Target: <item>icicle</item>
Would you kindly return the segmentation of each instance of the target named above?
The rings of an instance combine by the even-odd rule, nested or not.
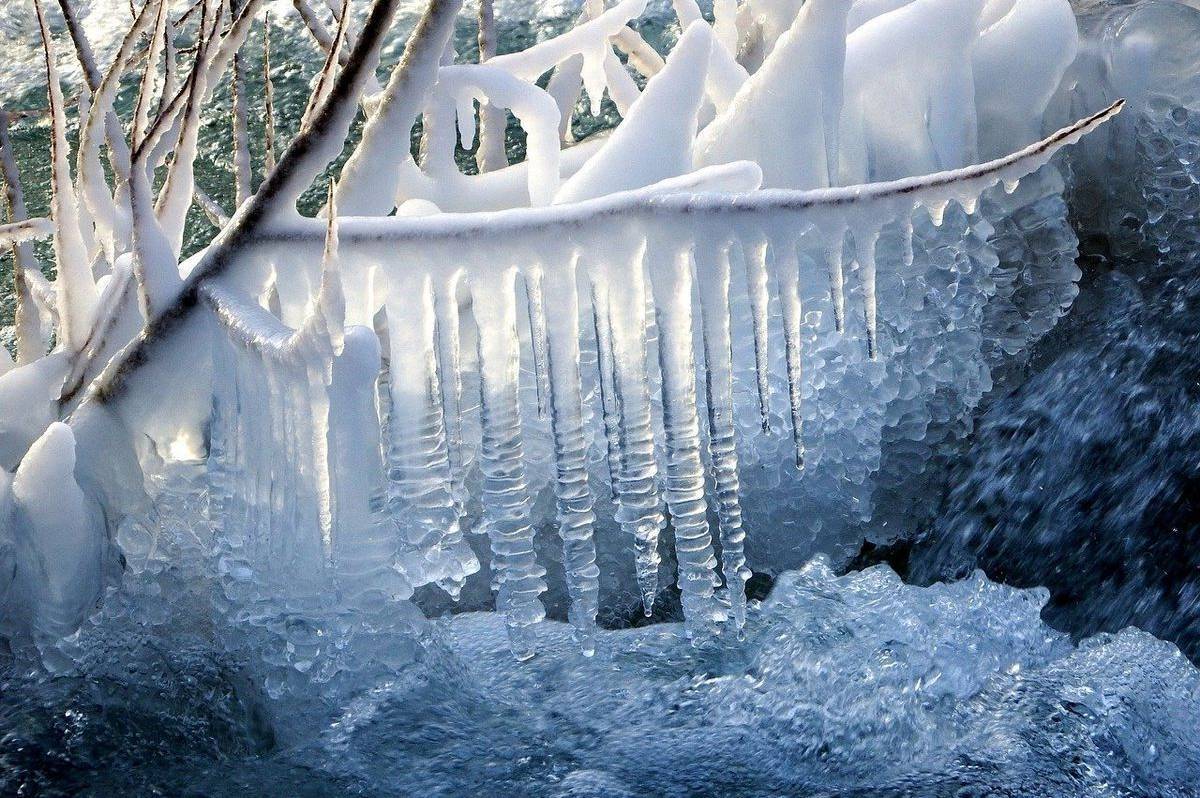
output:
[[[1006,194],[1011,194],[1016,191],[1020,183],[1020,178],[1006,178],[1002,180],[1003,188]]]
[[[624,117],[640,96],[640,92],[635,81],[616,55],[611,46],[606,46],[604,50],[603,63],[605,82],[608,88],[609,95],[620,114]]]
[[[560,137],[563,142],[570,143],[574,141],[571,124],[575,108],[580,97],[583,59],[581,55],[574,55],[556,66],[546,89],[547,93],[554,98],[560,114]]]
[[[550,269],[544,277],[546,294],[556,311],[549,319],[547,356],[552,428],[555,444],[557,519],[563,546],[563,562],[571,604],[568,616],[584,654],[589,656],[595,652],[596,617],[599,600],[599,569],[596,563],[593,502],[588,479],[588,439],[584,432],[580,364],[580,346],[579,311],[573,259],[559,252],[570,267]],[[556,257],[556,267],[565,265]]]
[[[465,455],[462,428],[463,405],[462,400],[462,376],[458,290],[460,276],[455,273],[436,293],[436,334],[438,346],[439,377],[442,393],[443,415],[446,420],[447,445],[451,476],[451,495],[460,514],[467,499]]]
[[[590,303],[592,314],[594,335],[597,351],[598,381],[603,424],[607,446],[607,463],[609,474],[610,497],[616,499],[618,492],[618,477],[620,457],[620,421],[615,386],[613,347],[607,300],[599,295],[594,285]]]
[[[744,246],[747,287],[753,331],[757,389],[762,431],[769,431],[770,397],[770,386],[768,338],[769,314],[768,274],[766,264],[768,242],[763,239]]]
[[[391,406],[388,421],[388,448],[389,512],[406,536],[412,559],[407,567],[409,579],[415,584],[436,583],[456,598],[467,576],[478,568],[463,540],[456,505],[452,496],[450,466],[438,374],[433,292],[430,279],[415,271],[393,286],[387,307],[388,335],[390,351],[389,372]]]
[[[343,353],[333,362],[333,386],[330,398],[330,445],[336,517],[334,527],[334,559],[341,588],[352,601],[359,597],[368,607],[379,592],[388,597],[409,598],[413,586],[394,568],[395,532],[393,525],[379,523],[378,518],[383,501],[384,472],[379,443],[381,432],[375,401],[375,382],[381,368],[379,339],[370,328],[352,327],[346,331]]]
[[[55,223],[54,249],[58,272],[56,291],[61,339],[65,349],[78,352],[84,346],[94,319],[98,296],[80,229],[79,213],[67,159],[69,150],[66,138],[66,122],[63,97],[52,42],[40,0],[36,0],[35,6],[41,31],[52,118],[52,216]]]
[[[721,559],[727,597],[736,629],[742,629],[746,619],[745,582],[751,576],[746,564],[739,492],[738,461],[733,396],[732,344],[730,326],[729,293],[730,280],[729,245],[702,239],[696,242],[695,256],[700,295],[705,365],[705,385],[708,414],[708,445],[712,466],[718,517],[718,529],[722,552]]]
[[[589,110],[592,116],[596,116],[600,114],[603,95],[606,84],[606,78],[604,66],[606,53],[611,50],[606,41],[596,51],[584,53],[581,74],[585,91],[587,92],[589,101]]]
[[[616,262],[608,270],[601,266],[601,286],[606,292],[608,318],[607,329],[612,341],[614,385],[619,423],[619,473],[617,491],[618,507],[614,518],[633,539],[637,580],[642,593],[644,613],[650,617],[658,590],[659,553],[658,546],[660,533],[665,523],[659,491],[648,377],[646,373],[647,339],[647,297],[643,263],[645,243],[640,241],[632,252],[624,242],[611,256]],[[633,230],[622,230],[616,236],[635,234]],[[630,265],[620,267],[622,260]]]
[[[547,415],[548,393],[548,365],[547,317],[542,285],[542,275],[536,271],[527,271],[525,275],[525,283],[530,334],[539,417],[543,418]]]
[[[536,624],[545,618],[545,610],[538,596],[545,591],[544,568],[537,563],[523,456],[518,387],[520,361],[514,289],[515,271],[509,269],[497,279],[477,279],[472,282],[472,309],[478,328],[481,398],[483,496],[484,514],[491,543],[497,590],[496,609],[504,614],[513,655],[522,660],[532,657],[536,650]]]
[[[833,308],[835,330],[840,333],[844,332],[845,324],[845,301],[843,257],[845,228],[838,225],[828,237],[824,246],[824,258],[826,262],[830,281],[830,296]]]
[[[944,214],[950,200],[940,198],[924,203],[924,204],[935,227],[940,227],[944,219]]]
[[[704,472],[701,460],[693,340],[691,252],[676,245],[651,243],[648,252],[659,338],[658,349],[662,380],[663,423],[666,437],[666,499],[675,536],[675,547],[678,564],[678,581],[688,635],[696,639],[723,617],[713,599],[716,564],[708,522],[704,488]]]
[[[342,289],[338,247],[338,226],[336,208],[333,204],[333,188],[329,192],[330,212],[328,220],[320,286],[314,311],[298,334],[305,339],[303,356],[309,380],[313,455],[311,462],[316,486],[319,522],[326,561],[333,565],[333,539],[334,499],[329,450],[330,407],[329,392],[333,377],[332,370],[334,357],[343,350],[345,322],[345,303]]]
[[[877,330],[876,267],[875,249],[880,233],[879,228],[873,226],[854,230],[855,256],[860,269],[860,277],[863,288],[868,358],[872,360],[878,359]]]
[[[463,96],[456,99],[456,122],[457,134],[463,149],[470,150],[476,134],[475,106],[473,98]]]
[[[787,373],[791,416],[797,468],[803,470],[804,460],[802,394],[802,347],[801,332],[803,317],[799,281],[799,266],[795,240],[788,238],[773,246],[784,334],[786,369]]]

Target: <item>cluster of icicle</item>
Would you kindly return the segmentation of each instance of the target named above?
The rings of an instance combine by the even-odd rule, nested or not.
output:
[[[1076,34],[1068,6],[1055,0],[921,0],[905,4],[840,0],[717,2],[715,25],[705,22],[692,0],[675,3],[683,35],[665,60],[630,27],[647,2],[587,3],[576,28],[522,52],[495,56],[490,3],[481,8],[481,64],[445,63],[460,0],[432,0],[385,86],[374,70],[400,0],[373,0],[359,24],[346,1],[325,18],[303,0],[295,3],[326,56],[296,139],[276,158],[270,118],[265,181],[252,187],[240,51],[264,3],[200,0],[180,19],[160,0],[145,2],[107,72],[100,74],[67,0],[59,0],[87,78],[75,180],[67,160],[64,100],[41,2],[34,0],[44,35],[53,127],[53,222],[16,218],[0,235],[18,247],[18,365],[0,378],[0,402],[29,405],[0,432],[5,469],[18,471],[6,509],[16,571],[28,581],[48,559],[86,572],[104,553],[50,550],[39,536],[47,524],[21,477],[47,448],[78,450],[71,478],[37,486],[44,496],[84,488],[67,528],[106,551],[84,506],[112,525],[137,509],[142,473],[176,450],[207,453],[212,518],[230,571],[261,592],[371,594],[402,601],[419,585],[436,584],[454,594],[479,565],[462,536],[466,387],[478,385],[480,491],[494,587],[517,656],[532,656],[546,585],[535,551],[520,399],[523,338],[553,439],[554,489],[573,622],[585,651],[592,650],[599,586],[581,350],[593,344],[616,520],[628,536],[647,613],[659,591],[659,536],[670,522],[687,630],[695,636],[745,621],[745,562],[734,417],[730,304],[736,292],[750,303],[760,407],[765,425],[770,402],[768,308],[777,302],[782,321],[796,461],[801,464],[801,261],[824,263],[828,311],[841,331],[849,313],[862,318],[867,358],[877,358],[876,244],[887,227],[909,242],[918,208],[938,222],[951,201],[972,212],[983,191],[999,183],[1007,189],[1120,110],[1120,102],[1039,141],[1041,114],[1074,52]],[[201,109],[226,71],[233,77],[237,209],[230,214],[196,188],[192,174]],[[341,151],[360,106],[367,122],[319,220],[300,217],[295,202]],[[569,122],[582,90],[595,110],[606,92],[624,119],[612,133],[575,144]],[[128,142],[112,98],[144,41],[146,68]],[[222,228],[207,249],[180,263],[185,216],[195,202]],[[23,241],[52,231],[59,277],[47,286]],[[512,112],[528,135],[526,160],[506,164],[503,108]],[[478,104],[480,175],[462,175],[453,159],[455,141],[474,139]],[[190,71],[181,69],[174,34],[189,25],[196,38]],[[420,163],[406,146],[416,118],[425,120]],[[78,617],[94,594],[55,597]],[[475,351],[460,338],[465,308],[473,322]],[[744,259],[745,286],[730,280],[735,258]],[[852,280],[863,305],[847,307]],[[1035,42],[1037,57],[1011,59]],[[7,184],[20,185],[6,157]],[[661,424],[651,413],[661,391]]]

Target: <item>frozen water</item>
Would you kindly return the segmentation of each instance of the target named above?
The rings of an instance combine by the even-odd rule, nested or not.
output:
[[[193,74],[152,123],[140,121],[126,186],[119,151],[109,153],[119,184],[110,195],[100,159],[101,131],[114,102],[116,81],[153,14],[140,12],[95,91],[83,125],[78,188],[66,162],[65,102],[46,34],[53,126],[58,318],[69,363],[59,402],[65,412],[127,425],[140,465],[128,473],[89,474],[94,454],[80,458],[83,483],[137,485],[164,460],[207,459],[216,549],[235,616],[314,612],[330,592],[404,602],[430,584],[457,598],[481,563],[496,600],[518,657],[534,653],[532,628],[545,617],[547,497],[554,493],[569,611],[586,649],[601,604],[595,571],[610,572],[618,598],[633,584],[648,614],[664,585],[677,586],[689,633],[699,639],[729,619],[741,626],[750,569],[772,572],[804,562],[814,550],[849,555],[869,526],[876,540],[910,534],[923,493],[915,489],[942,441],[962,438],[993,377],[1059,316],[1077,275],[1057,262],[1073,252],[1051,155],[1117,113],[1119,102],[1037,143],[1033,122],[993,130],[987,146],[1014,151],[977,167],[975,92],[990,98],[986,113],[1006,118],[992,61],[1036,19],[1074,46],[1074,23],[1050,5],[997,11],[954,5],[955,33],[905,51],[894,40],[942,13],[932,0],[881,13],[844,38],[846,3],[808,5],[795,16],[748,79],[733,59],[737,31],[726,6],[712,29],[687,2],[675,11],[691,24],[663,64],[625,23],[646,9],[641,0],[590,10],[570,32],[479,65],[442,64],[459,5],[439,2],[420,20],[384,89],[372,73],[396,0],[380,1],[356,25],[352,55],[337,52],[348,31],[315,35],[329,53],[294,143],[212,246],[177,267],[197,152],[199,111],[248,33],[261,3],[249,3],[219,39],[198,44]],[[474,101],[510,108],[528,135],[524,162],[471,177],[460,173],[451,152],[470,127]],[[560,149],[562,105],[577,80],[595,108],[604,91],[629,118],[597,147]],[[295,201],[343,146],[361,95],[370,118],[324,210],[330,230],[296,216]],[[918,103],[937,106],[924,133],[879,124],[890,80],[906,81]],[[1021,81],[1036,118],[1069,57],[1027,63]],[[643,93],[614,59],[610,39],[652,73]],[[607,465],[588,474],[579,449],[602,428]],[[395,146],[422,110],[425,136],[418,158]],[[178,140],[157,199],[148,178],[170,145],[167,129]],[[597,527],[591,477],[607,478],[612,501]],[[35,424],[9,441],[14,464],[39,430]],[[452,211],[518,205],[491,216],[439,214],[430,199]],[[1048,289],[1022,297],[1014,282],[1036,272]],[[800,68],[813,95],[781,98]],[[462,535],[473,526],[489,538],[488,552],[475,552]],[[166,382],[182,394],[169,408],[150,398]],[[823,108],[809,130],[796,110],[812,101]],[[893,182],[825,189],[844,176]],[[631,552],[632,567],[607,568],[613,550]],[[561,73],[554,93],[534,83],[548,69]],[[112,530],[132,508],[104,506]],[[361,359],[342,353],[348,322]],[[981,71],[975,76],[968,53],[979,38]],[[486,251],[462,243],[474,234],[491,237]],[[357,480],[337,473],[346,462],[364,466]],[[4,375],[18,389],[33,367]],[[885,51],[892,60],[882,73],[869,66]],[[600,372],[578,368],[590,348]],[[901,158],[895,134],[918,148]],[[382,386],[372,403],[371,362]],[[779,131],[804,151],[777,146]],[[790,191],[753,193],[764,182]],[[301,3],[310,29],[323,24]]]
[[[392,678],[365,677],[354,686],[273,698],[254,688],[260,664],[235,647],[214,658],[203,624],[179,592],[148,633],[112,615],[81,632],[77,670],[52,682],[24,676],[10,680],[0,718],[4,786],[97,794],[148,791],[233,795],[248,788],[300,795],[352,793],[380,796],[440,792],[456,796],[482,788],[525,795],[678,795],[733,791],[740,795],[810,794],[1080,796],[1106,793],[1163,798],[1193,795],[1193,776],[1200,763],[1192,722],[1200,707],[1200,677],[1174,647],[1133,629],[1084,641],[1077,649],[1037,618],[1047,593],[1000,587],[977,575],[952,585],[906,587],[885,565],[840,578],[820,560],[781,578],[766,601],[751,603],[745,637],[694,649],[665,625],[599,633],[595,658],[582,658],[566,624],[542,624],[540,655],[525,664],[512,661],[501,619],[492,613],[462,615],[436,623],[415,653],[417,661]],[[120,596],[126,610],[143,613],[166,602],[173,575],[164,569],[156,578],[164,593]]]
[[[1047,594],[998,587],[977,574],[947,587],[907,588],[886,568],[833,576],[863,544],[905,541],[927,526],[955,453],[990,400],[983,439],[1004,434],[1006,407],[991,392],[1020,385],[1035,345],[1056,325],[1078,292],[1075,228],[1165,263],[1191,252],[1192,49],[1193,11],[1158,2],[1085,12],[1082,38],[1063,0],[881,2],[715,2],[711,27],[692,0],[672,4],[683,35],[664,58],[628,23],[648,11],[646,0],[587,4],[572,28],[526,49],[455,65],[457,1],[431,3],[385,82],[375,74],[401,0],[377,0],[355,14],[297,0],[324,62],[289,143],[256,189],[245,123],[246,77],[233,62],[264,3],[252,0],[225,24],[208,4],[183,26],[200,37],[180,62],[197,66],[147,113],[157,80],[140,81],[131,152],[113,125],[121,74],[161,19],[149,4],[98,67],[81,58],[91,90],[75,97],[60,86],[49,34],[52,221],[17,219],[0,236],[15,243],[52,231],[57,281],[19,285],[21,365],[2,362],[0,545],[7,687],[0,755],[27,791],[52,775],[37,758],[76,758],[78,774],[105,771],[91,789],[219,792],[265,779],[318,792],[508,791],[535,794],[937,792],[1186,795],[1195,768],[1196,674],[1171,647],[1133,631],[1072,646],[1037,617]],[[1047,472],[1033,466],[1014,479],[982,457],[955,494],[933,565],[970,561],[954,542],[986,550],[1032,527],[1054,547],[1082,492],[1069,481],[1047,524],[974,522],[980,495],[1003,507]],[[195,188],[203,115],[233,65],[234,207]],[[82,684],[117,682],[130,733],[106,750]],[[585,92],[592,116],[611,108],[626,119],[614,131],[578,143],[571,124]],[[224,227],[206,247],[181,262],[192,203]],[[497,110],[525,135],[511,166],[496,159]],[[72,103],[81,104],[76,174],[67,160]],[[463,173],[461,151],[479,132],[478,174]],[[1040,463],[1077,465],[1071,446],[1051,458],[1033,438]],[[55,352],[40,358],[41,324],[56,325]],[[300,199],[333,173],[324,202]],[[682,621],[633,629],[643,613]],[[147,693],[179,713],[138,709]],[[125,749],[135,765],[114,771],[111,751]],[[1056,157],[1098,127],[1103,138]],[[408,147],[419,114],[420,148]]]

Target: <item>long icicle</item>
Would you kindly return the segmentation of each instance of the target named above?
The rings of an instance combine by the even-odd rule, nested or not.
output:
[[[455,273],[435,293],[436,333],[440,371],[439,375],[442,393],[443,415],[445,419],[450,476],[450,490],[457,511],[461,513],[468,498],[466,484],[466,453],[464,449],[463,431],[462,362],[458,289],[461,277]]]
[[[564,258],[572,267],[562,269],[558,258],[544,277],[546,294],[556,310],[549,322],[547,359],[552,428],[555,446],[557,519],[563,546],[563,561],[571,604],[568,616],[575,630],[575,637],[586,656],[595,652],[596,619],[599,601],[599,576],[594,538],[593,496],[589,487],[587,464],[588,441],[584,430],[580,367],[580,338],[578,296],[573,258]]]
[[[801,333],[803,317],[799,281],[799,265],[796,240],[785,238],[774,247],[775,264],[784,334],[785,356],[796,467],[803,470],[804,464],[802,389],[802,348]]]
[[[743,248],[746,274],[747,292],[751,314],[757,391],[761,425],[763,432],[770,430],[770,392],[768,322],[769,307],[768,276],[766,263],[768,244],[766,238],[746,243]]]
[[[598,385],[601,404],[601,415],[606,443],[610,496],[614,499],[618,496],[620,451],[620,418],[616,394],[612,335],[609,326],[609,311],[606,297],[602,298],[598,288],[593,285],[590,305],[592,313],[594,337],[597,351]]]
[[[716,564],[709,527],[704,489],[704,469],[701,461],[693,335],[691,253],[675,242],[651,244],[649,254],[659,338],[658,352],[662,375],[663,423],[666,439],[666,498],[674,532],[679,586],[684,611],[686,632],[694,639],[701,637],[721,617],[713,599]]]
[[[620,453],[616,520],[633,540],[636,573],[646,617],[651,616],[659,585],[659,537],[665,524],[660,493],[651,408],[649,379],[646,371],[647,347],[647,295],[644,270],[644,242],[640,241],[632,252],[622,247],[613,256],[629,264],[627,273],[607,282],[608,330],[613,342],[614,385],[620,426],[619,447]]]
[[[472,567],[458,567],[465,554],[457,506],[452,494],[450,465],[439,377],[434,295],[429,277],[414,273],[395,286],[387,308],[389,346],[391,350],[389,377],[391,403],[388,424],[388,469],[389,511],[410,546],[408,576],[414,584],[437,583],[455,599]]]
[[[516,270],[509,270],[497,279],[472,283],[472,306],[478,328],[481,394],[483,500],[485,517],[493,555],[494,582],[497,587],[497,609],[505,616],[512,653],[521,661],[536,654],[536,626],[546,615],[539,597],[545,590],[545,569],[537,562],[523,455],[518,387],[520,355],[516,326],[514,284]]]
[[[540,273],[533,272],[525,274],[525,282],[528,318],[530,331],[538,414],[542,419],[547,415],[548,405],[548,361],[547,316]]]
[[[734,415],[732,345],[729,297],[730,278],[729,245],[702,239],[697,242],[695,254],[700,294],[705,367],[704,371],[709,434],[708,445],[713,471],[722,567],[727,596],[736,629],[742,629],[746,619],[745,584],[749,577],[744,548],[745,535],[739,496],[740,486]]]

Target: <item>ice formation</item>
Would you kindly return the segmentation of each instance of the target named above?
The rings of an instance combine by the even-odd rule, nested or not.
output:
[[[238,207],[226,210],[194,187],[200,111],[228,72],[237,90],[239,56],[265,2],[202,3],[184,21],[156,0],[144,4],[83,108],[76,174],[72,178],[55,44],[39,8],[53,128],[54,223],[16,218],[0,234],[11,243],[52,231],[58,276],[51,289],[22,293],[21,317],[53,325],[55,351],[45,354],[43,333],[22,336],[16,365],[0,376],[5,495],[6,623],[42,649],[98,602],[124,542],[161,534],[162,504],[178,500],[168,476],[180,461],[203,461],[204,497],[190,508],[213,526],[222,612],[274,636],[279,666],[291,675],[336,669],[336,638],[412,617],[414,591],[433,584],[456,598],[485,569],[515,655],[533,656],[550,592],[543,529],[554,515],[567,611],[580,647],[594,650],[603,579],[637,595],[648,614],[664,586],[676,585],[691,638],[744,627],[750,569],[781,570],[878,516],[903,526],[903,506],[937,442],[963,434],[994,373],[1050,327],[1074,294],[1074,249],[1054,155],[1115,117],[1123,100],[1063,87],[1079,36],[1066,0],[916,0],[853,12],[847,0],[717,5],[715,26],[688,0],[675,4],[683,35],[663,58],[630,27],[646,2],[589,3],[575,28],[523,50],[461,65],[447,57],[459,2],[432,0],[383,86],[374,73],[400,0],[374,0],[360,17],[339,11],[332,32],[299,0],[326,56],[297,133],[258,186],[248,185],[244,109],[233,112]],[[498,108],[510,110],[526,134],[525,160],[462,174],[453,157]],[[146,68],[129,143],[112,141],[113,92],[144,43]],[[595,111],[606,94],[625,119],[612,133],[574,143],[566,125],[583,91]],[[360,107],[367,120],[317,219],[300,216],[295,204],[341,153]],[[196,202],[223,227],[205,249],[181,261],[186,212]],[[70,553],[21,544],[55,523]],[[185,27],[196,37],[189,64],[170,34]],[[1013,75],[1002,66],[1029,46],[1042,52]],[[419,155],[407,147],[417,116],[424,122]],[[469,542],[475,530],[488,538],[483,563]],[[177,75],[152,76],[164,61]]]

